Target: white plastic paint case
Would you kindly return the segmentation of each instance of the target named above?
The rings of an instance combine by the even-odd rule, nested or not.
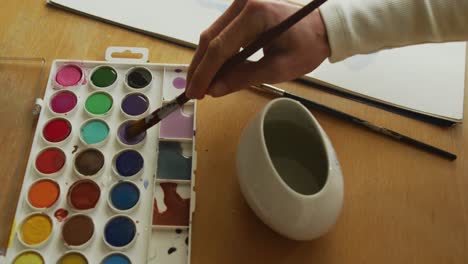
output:
[[[54,60],[52,64],[43,100],[48,109],[51,97],[61,89],[73,92],[77,97],[78,103],[70,113],[58,114],[48,110],[40,113],[30,153],[15,217],[15,222],[20,223],[26,216],[39,211],[27,205],[28,191],[32,183],[41,178],[52,178],[60,185],[60,197],[52,209],[44,212],[52,219],[54,231],[46,244],[33,250],[39,251],[46,263],[55,263],[70,250],[63,244],[60,231],[64,220],[53,216],[58,209],[67,209],[69,217],[77,212],[67,205],[67,196],[69,188],[74,182],[85,177],[78,177],[74,170],[74,159],[77,153],[88,148],[97,148],[104,154],[105,160],[103,169],[99,172],[99,176],[90,178],[98,184],[101,190],[99,201],[93,210],[82,212],[92,218],[95,226],[94,237],[85,249],[73,249],[86,257],[89,263],[102,263],[103,259],[116,250],[107,246],[104,239],[104,228],[108,220],[117,215],[124,214],[136,222],[137,238],[127,247],[122,247],[119,252],[128,257],[132,263],[170,263],[178,264],[190,263],[190,239],[192,215],[195,210],[195,173],[196,169],[195,126],[196,119],[193,117],[193,139],[164,138],[164,141],[191,143],[192,153],[191,180],[156,180],[157,173],[159,137],[159,125],[148,130],[144,144],[133,146],[124,146],[117,140],[117,127],[130,117],[120,111],[122,99],[130,92],[125,82],[126,72],[135,67],[143,67],[149,70],[153,77],[151,83],[143,89],[132,89],[132,91],[144,94],[149,100],[149,111],[153,111],[184,90],[170,86],[175,78],[185,78],[188,65],[147,63],[147,53],[140,59],[113,59],[111,53],[127,50],[146,53],[140,49],[112,47],[107,50],[106,57],[110,61],[64,60]],[[152,226],[156,186],[161,182],[173,182],[184,187],[181,195],[190,199],[189,221],[187,226]],[[131,210],[121,212],[111,209],[108,199],[110,189],[117,181],[127,180],[137,185],[140,192],[140,198],[137,206]],[[115,154],[125,149],[137,150],[144,159],[144,167],[136,177],[128,177],[118,176],[113,167]],[[35,165],[37,154],[46,147],[55,147],[65,152],[65,165],[59,172],[49,175],[37,172]],[[42,132],[44,125],[50,120],[58,117],[67,119],[72,125],[72,133],[62,144],[51,144],[43,139]],[[85,144],[80,137],[82,123],[93,118],[97,118],[105,121],[109,128],[109,135],[102,144]],[[109,93],[113,99],[113,110],[103,116],[90,116],[85,109],[85,103],[88,96],[97,90]],[[75,87],[62,88],[58,86],[55,80],[57,69],[68,64],[78,66],[83,70],[85,83],[81,83]],[[112,67],[119,73],[116,82],[109,88],[95,88],[90,83],[91,70],[103,65]],[[19,242],[16,234],[11,241],[6,255],[7,263],[11,262],[22,252],[33,248],[26,247]],[[190,102],[194,107],[194,117],[196,113],[196,102]],[[12,233],[22,231],[13,227]],[[160,254],[154,255],[154,251]]]

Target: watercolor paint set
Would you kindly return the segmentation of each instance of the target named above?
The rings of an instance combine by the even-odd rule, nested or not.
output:
[[[146,49],[112,47],[106,51],[106,61],[56,60],[52,62],[44,97],[37,103],[42,104],[25,174],[6,257],[7,263],[20,264],[42,264],[46,263],[69,264],[190,263],[190,235],[192,214],[195,210],[195,195],[194,188],[196,164],[195,135],[195,123],[196,103],[191,101],[165,119],[157,126],[134,138],[126,138],[126,128],[131,121],[143,117],[184,91],[187,65],[147,63],[148,53]],[[111,55],[126,50],[141,54],[143,58],[115,58]]]

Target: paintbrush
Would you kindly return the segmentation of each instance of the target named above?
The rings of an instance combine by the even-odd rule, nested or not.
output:
[[[327,0],[315,0],[303,7],[280,23],[261,34],[257,39],[249,44],[241,51],[226,61],[217,73],[215,77],[220,75],[246,60],[257,51],[266,46],[283,33],[313,11],[323,4]],[[146,117],[133,122],[126,130],[126,134],[128,138],[132,138],[142,133],[159,122],[173,112],[185,104],[189,99],[184,92],[160,108],[156,110]]]
[[[430,145],[404,135],[389,129],[371,123],[362,119],[332,108],[290,93],[274,86],[266,84],[259,85],[252,85],[251,87],[262,91],[272,93],[278,96],[296,100],[308,108],[320,111],[331,115],[341,119],[355,124],[368,129],[381,135],[386,136],[403,143],[407,144],[449,160],[454,160],[458,157],[454,154]]]

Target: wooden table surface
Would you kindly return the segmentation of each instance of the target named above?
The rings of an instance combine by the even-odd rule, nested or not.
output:
[[[197,186],[197,210],[194,216],[192,244],[192,263],[378,263],[468,263],[468,128],[467,117],[463,124],[447,129],[439,128],[334,96],[300,84],[291,82],[277,85],[288,90],[456,153],[460,156],[456,162],[450,162],[390,140],[324,114],[313,112],[331,139],[342,165],[345,186],[344,207],[335,227],[325,237],[309,242],[295,242],[280,237],[264,225],[249,208],[240,193],[235,170],[235,152],[240,133],[251,117],[271,99],[247,90],[218,99],[207,98],[199,102],[197,118],[197,147],[198,153]],[[109,46],[133,46],[150,48],[150,62],[173,63],[189,63],[193,54],[193,50],[46,6],[45,0],[3,0],[0,10],[0,57],[42,57],[46,59],[46,75],[52,60],[61,58],[76,59],[104,60],[104,51]],[[5,208],[15,202],[15,189],[4,187],[21,180],[6,174],[8,164],[0,163],[0,208],[3,213],[0,224],[0,229],[6,230],[12,219],[12,213],[5,214]],[[34,134],[30,124],[26,123],[13,129],[2,128],[0,136],[1,148],[7,144],[19,145],[32,143],[24,134]],[[0,103],[13,102],[30,91],[23,89],[8,92],[9,87],[1,87]],[[465,113],[468,113],[468,99],[465,95]],[[42,84],[37,92],[42,94],[46,84]],[[7,239],[4,231],[2,241]]]

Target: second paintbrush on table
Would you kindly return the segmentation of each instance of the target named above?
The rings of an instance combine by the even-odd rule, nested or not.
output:
[[[282,97],[293,99],[298,101],[308,108],[311,109],[320,111],[368,129],[382,135],[407,144],[449,160],[454,160],[458,157],[454,154],[409,137],[384,127],[378,126],[367,121],[343,112],[304,98],[290,93],[274,86],[266,84],[262,84],[251,87],[261,91],[270,93]]]

